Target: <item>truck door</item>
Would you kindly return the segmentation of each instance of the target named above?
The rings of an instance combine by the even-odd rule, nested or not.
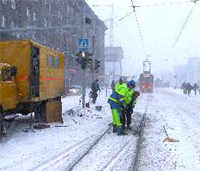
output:
[[[31,97],[39,97],[40,95],[40,50],[39,48],[32,45],[31,48],[31,68],[30,79],[31,81],[30,85],[31,93]]]
[[[17,89],[14,77],[11,76],[11,71],[10,67],[3,67],[1,70],[0,87],[0,96],[1,105],[3,106],[3,110],[6,110],[15,109],[18,103]]]

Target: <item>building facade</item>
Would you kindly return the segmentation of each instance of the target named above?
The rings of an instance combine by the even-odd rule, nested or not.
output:
[[[105,73],[109,79],[107,79],[110,83],[113,80],[118,80],[122,74],[122,68],[121,61],[123,58],[124,57],[123,50],[121,47],[106,47],[105,50],[105,66],[106,70],[105,68]]]
[[[189,82],[192,86],[195,82],[196,83],[200,84],[200,58],[196,57],[190,57],[185,65],[179,66],[174,66],[174,86],[178,86],[179,87],[181,86],[183,82]]]
[[[40,43],[52,48],[63,51],[66,55],[66,84],[80,84],[80,75],[81,71],[80,67],[75,60],[75,56],[78,51],[78,38],[88,37],[90,41],[90,51],[93,52],[93,58],[101,61],[101,65],[99,73],[104,73],[105,69],[104,62],[104,47],[105,41],[104,39],[105,35],[106,27],[103,22],[99,19],[88,5],[84,0],[0,0],[0,40],[21,39],[32,39]],[[88,70],[87,75],[89,75],[92,73]],[[90,82],[93,80],[87,80]]]

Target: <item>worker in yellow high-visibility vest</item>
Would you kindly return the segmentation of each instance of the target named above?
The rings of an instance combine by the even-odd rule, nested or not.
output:
[[[123,115],[122,110],[127,108],[127,102],[126,102],[129,97],[129,91],[133,89],[135,87],[135,83],[134,80],[132,80],[127,83],[121,83],[115,86],[115,90],[111,95],[108,100],[109,105],[110,104],[112,112],[113,120],[113,132],[117,132],[118,135],[126,135],[126,134],[123,129],[122,126]]]

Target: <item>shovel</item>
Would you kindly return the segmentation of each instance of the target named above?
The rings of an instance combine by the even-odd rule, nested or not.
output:
[[[164,130],[166,134],[167,138],[164,139],[163,142],[179,142],[179,140],[171,138],[169,136],[167,132],[165,127],[163,125]]]

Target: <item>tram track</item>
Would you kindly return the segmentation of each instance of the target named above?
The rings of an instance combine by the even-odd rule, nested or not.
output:
[[[112,124],[110,124],[110,126],[99,136],[87,138],[80,142],[70,147],[61,153],[54,156],[37,166],[29,170],[30,171],[50,171],[48,170],[55,171],[57,170],[62,171],[66,171],[79,170],[83,166],[79,163],[84,159],[84,160],[91,157],[91,153],[97,150],[96,154],[98,154],[98,145],[102,146],[109,143],[108,137],[112,136],[108,134],[110,129],[111,129]],[[123,141],[121,146],[119,146],[117,151],[113,151],[114,153],[96,170],[115,170],[115,166],[119,163],[124,160],[124,155],[125,157],[128,153],[130,159],[129,166],[127,170],[135,171],[139,157],[140,147],[143,131],[144,125],[145,127],[146,115],[148,109],[149,95],[147,98],[147,104],[145,108],[145,111],[143,115],[140,115],[139,127],[137,127],[136,135],[133,133],[129,133],[130,136],[124,136],[119,137],[114,135],[115,134],[111,135],[120,141],[119,138],[124,139],[122,138],[126,139]],[[131,150],[132,157],[131,158],[129,152],[130,154],[130,148]],[[97,158],[102,157],[97,155]],[[108,151],[108,155],[109,155],[109,149]],[[112,152],[112,148],[111,150],[110,152]],[[127,137],[129,138],[123,138]]]
[[[122,144],[124,145],[116,151],[115,151],[113,156],[109,158],[107,158],[106,162],[102,163],[96,170],[105,171],[109,170],[109,171],[113,170],[114,171],[123,169],[126,170],[126,168],[122,168],[125,167],[127,167],[123,165],[124,160],[129,160],[129,158],[131,158],[131,160],[129,163],[129,167],[127,169],[128,170],[135,171],[136,169],[137,163],[139,158],[140,146],[142,140],[144,125],[145,127],[146,116],[148,109],[149,102],[150,98],[150,95],[148,95],[144,114],[141,117],[140,123],[138,128],[137,130],[137,134],[131,133],[129,137],[131,139],[127,139],[126,143]],[[73,170],[80,170],[81,166],[82,167],[86,170],[90,170],[91,169],[86,168],[78,162],[79,163],[74,164],[74,167],[72,167],[76,169],[70,169]],[[86,157],[92,158],[92,156],[83,156]],[[98,161],[102,159],[98,157]],[[130,156],[130,150],[132,155],[131,157]],[[98,149],[96,153],[97,155],[98,153]],[[84,162],[87,163],[87,160]],[[126,137],[128,136],[124,136],[124,138]],[[135,143],[135,147],[134,145]]]
[[[151,96],[149,95],[148,94],[147,101],[145,109],[141,122],[139,129],[138,135],[138,139],[137,141],[135,155],[132,162],[130,169],[130,171],[135,171],[137,170],[138,162],[140,154],[142,139],[144,131],[145,124],[146,120],[146,116],[148,111],[149,105],[149,103]]]
[[[96,138],[93,136],[89,138],[86,138],[80,142],[77,143],[63,151],[63,152],[53,156],[40,164],[33,168],[28,170],[29,171],[42,171],[53,170],[57,170],[58,167],[60,171],[61,170],[72,170],[75,163],[79,162],[90,150],[93,146],[95,146],[102,137],[110,130],[111,126],[109,126],[101,135]],[[91,140],[96,139],[93,141]],[[79,153],[76,152],[79,151]],[[67,161],[66,163],[64,162]],[[66,166],[67,163],[67,168]]]
[[[86,150],[80,158],[78,158],[78,160],[74,163],[72,164],[74,165],[72,165],[68,168],[65,169],[65,171],[69,171],[73,170],[74,167],[88,154],[91,150],[102,138],[107,132],[108,134],[108,132],[111,128],[111,124],[108,129],[98,138],[94,141],[92,145]]]

